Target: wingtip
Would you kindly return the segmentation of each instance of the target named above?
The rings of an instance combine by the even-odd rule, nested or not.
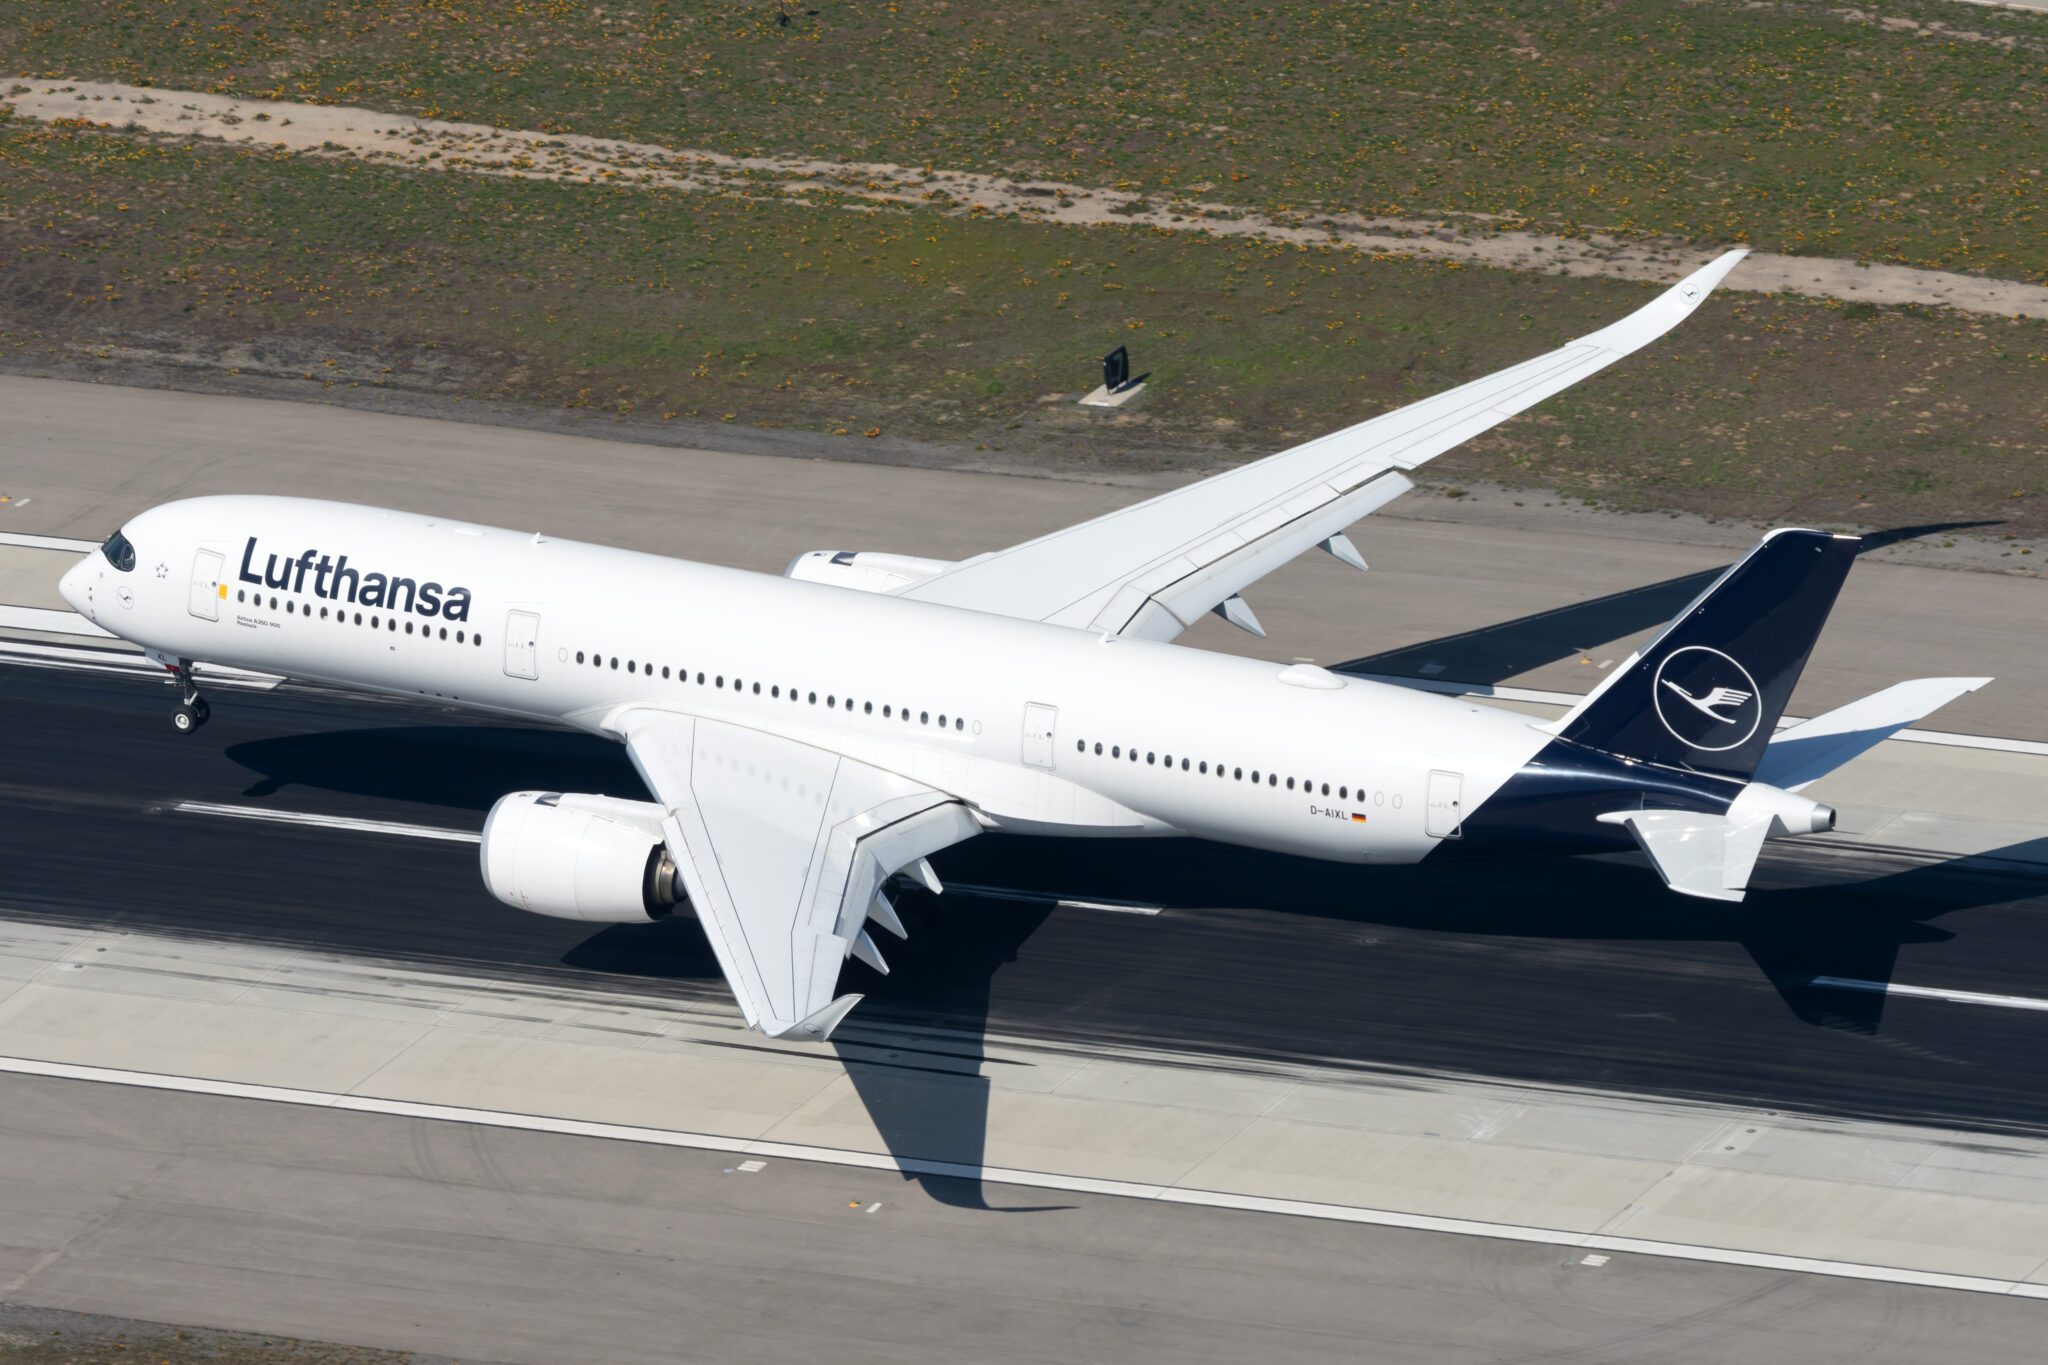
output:
[[[1752,250],[1747,247],[1739,247],[1723,253],[1682,281],[1677,288],[1683,289],[1689,286],[1695,288],[1701,300],[1723,281]]]
[[[781,1032],[770,1034],[776,1037],[792,1037],[800,1041],[825,1042],[853,1008],[865,998],[863,994],[851,993],[837,998],[802,1021]]]

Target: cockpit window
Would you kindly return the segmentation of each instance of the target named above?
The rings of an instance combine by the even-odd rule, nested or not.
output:
[[[122,532],[118,531],[104,543],[102,550],[109,563],[120,572],[128,572],[134,569],[136,562],[135,550]]]

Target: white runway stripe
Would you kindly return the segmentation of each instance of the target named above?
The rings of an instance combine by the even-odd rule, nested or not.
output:
[[[1360,673],[1349,676],[1441,695],[1505,700],[1570,708],[1585,700],[1581,694],[1501,685],[1476,684],[1396,675]],[[1897,741],[2048,756],[2048,742],[1911,729],[1895,732],[1887,742]],[[1799,724],[1804,718],[1787,716],[1780,718],[1780,730]]]
[[[111,640],[113,635],[75,612],[65,609],[0,605],[0,627]]]
[[[162,667],[140,654],[102,648],[76,647],[0,639],[0,663],[101,673],[144,674],[168,678]],[[199,662],[193,669],[195,677],[207,685],[264,691],[275,689],[285,680],[281,677]]]
[[[2048,999],[1908,985],[1903,984],[1827,976],[1814,977],[1811,984],[1818,987],[1852,990],[1911,998],[1935,999],[1953,1003],[2033,1011],[2048,1011]]]
[[[948,882],[946,890],[985,898],[1033,904],[1050,904],[1058,908],[1080,909],[1151,916],[1160,914],[1162,907],[1136,903],[1070,899],[1050,894],[971,884]]]
[[[173,809],[184,813],[405,837],[477,844],[481,842],[481,832],[395,822],[321,814],[292,812],[265,808],[188,801],[178,803]]]
[[[1551,1245],[1573,1248],[2027,1298],[2048,1298],[2048,1284],[1623,1237],[1527,1225],[1490,1222],[1030,1170],[925,1160],[852,1150],[488,1110],[0,1056],[0,1072],[500,1128],[877,1170],[982,1181],[999,1184]]]
[[[97,542],[69,538],[48,536],[24,533],[0,532],[0,545],[34,549],[88,553],[99,547]]]

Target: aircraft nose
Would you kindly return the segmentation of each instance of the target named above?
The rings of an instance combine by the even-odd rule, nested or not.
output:
[[[61,578],[58,585],[59,594],[72,609],[82,615],[88,615],[88,601],[85,589],[85,580],[90,571],[90,558],[82,560],[66,572]]]

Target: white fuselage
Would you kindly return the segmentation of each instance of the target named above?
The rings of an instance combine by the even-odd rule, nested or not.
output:
[[[137,562],[123,573],[96,552],[65,577],[64,596],[108,631],[163,655],[442,701],[607,733],[606,718],[629,704],[725,720],[862,760],[958,797],[998,829],[1067,834],[1185,834],[1323,859],[1410,863],[1426,854],[1549,740],[1523,716],[1418,691],[1214,653],[407,513],[285,497],[198,498],[151,509],[124,527]]]

